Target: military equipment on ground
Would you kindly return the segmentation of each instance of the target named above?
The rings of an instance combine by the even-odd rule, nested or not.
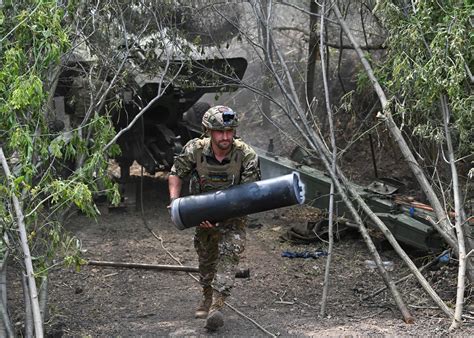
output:
[[[379,180],[365,187],[356,184],[352,185],[374,212],[386,225],[399,242],[421,250],[432,251],[439,251],[445,245],[442,239],[429,222],[427,217],[436,218],[428,205],[416,202],[396,194],[397,188],[392,182]],[[306,204],[322,209],[327,209],[329,202],[331,178],[323,172],[309,166],[292,161],[286,158],[274,155],[264,150],[253,147],[259,156],[262,179],[275,177],[297,171],[305,186],[306,194]],[[335,198],[335,213],[340,217],[350,219],[351,215],[340,197],[336,193]]]

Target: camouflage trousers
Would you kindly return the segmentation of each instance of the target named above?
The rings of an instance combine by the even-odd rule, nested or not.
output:
[[[238,218],[219,223],[217,227],[208,229],[197,227],[194,239],[194,245],[198,256],[199,262],[200,282],[203,287],[211,286],[215,290],[229,296],[235,280],[235,274],[239,260],[239,255],[245,250],[246,233],[245,229],[246,225],[246,218]]]

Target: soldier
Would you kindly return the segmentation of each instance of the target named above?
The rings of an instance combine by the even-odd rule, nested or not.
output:
[[[171,202],[180,196],[183,178],[190,175],[190,193],[196,194],[229,188],[234,185],[260,180],[260,174],[257,155],[251,147],[235,137],[236,129],[238,125],[238,116],[233,110],[225,106],[216,106],[211,108],[203,115],[202,124],[205,133],[204,137],[191,140],[185,146],[181,154],[176,158],[169,177],[169,192]],[[199,260],[200,283],[203,289],[203,297],[195,313],[196,318],[206,318],[206,329],[213,331],[224,325],[224,319],[221,311],[234,283],[236,269],[239,262],[239,255],[244,251],[246,235],[246,217],[229,219],[215,224],[205,220],[196,228],[194,244]]]

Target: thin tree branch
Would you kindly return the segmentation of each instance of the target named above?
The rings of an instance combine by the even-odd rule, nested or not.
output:
[[[464,232],[462,228],[464,211],[462,209],[459,181],[455,162],[454,151],[448,123],[449,123],[450,115],[447,99],[445,95],[441,95],[440,100],[441,109],[443,116],[443,122],[445,133],[445,138],[447,146],[447,150],[452,179],[454,203],[455,207],[455,226],[458,244],[458,254],[459,262],[457,288],[456,303],[454,317],[450,329],[451,331],[460,327],[462,323],[462,316],[464,301],[465,282],[466,262],[466,248],[464,238]]]
[[[330,97],[325,61],[325,45],[324,47],[325,29],[324,22],[326,1],[324,0],[323,1],[321,9],[320,32],[320,41],[319,49],[321,61],[321,66],[324,89],[326,108],[328,118],[332,152],[331,165],[334,172],[336,171],[337,152],[333,121],[333,115],[331,107]],[[330,276],[330,270],[334,247],[333,225],[334,209],[334,194],[335,190],[334,186],[334,182],[331,181],[328,214],[329,212],[328,229],[328,238],[329,242],[328,251],[328,256],[326,262],[322,297],[320,313],[321,316],[325,316],[326,310],[327,300],[329,292]]]
[[[24,222],[24,218],[20,203],[20,202],[13,192],[11,198],[12,198],[15,211],[17,218],[18,229],[20,234],[21,246],[23,251],[29,290],[30,294],[36,338],[43,338],[43,329],[40,310],[39,306],[37,289],[35,281],[33,266],[26,233],[26,227]],[[0,145],[0,161],[7,178],[11,179],[11,173],[2,148]]]

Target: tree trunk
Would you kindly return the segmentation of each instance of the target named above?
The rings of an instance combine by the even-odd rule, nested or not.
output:
[[[314,89],[316,60],[321,59],[321,51],[318,52],[318,38],[316,29],[317,27],[317,16],[315,15],[310,15],[309,32],[308,55],[308,59],[306,71],[306,100],[309,104],[308,111],[315,96]],[[315,14],[319,13],[318,12],[319,7],[315,0],[310,0],[310,12]],[[321,44],[323,41],[321,39]],[[322,31],[322,25],[321,28]]]
[[[332,171],[336,172],[336,166],[337,152],[334,127],[333,124],[333,117],[330,100],[329,89],[326,73],[325,60],[325,47],[324,43],[325,39],[324,37],[325,33],[324,26],[325,6],[326,2],[324,0],[322,4],[321,13],[320,38],[320,47],[321,65],[322,77],[324,88],[326,108],[329,124],[329,129],[331,140],[332,155],[331,162]],[[332,258],[334,240],[333,236],[334,194],[335,189],[334,186],[334,182],[332,182],[330,187],[329,206],[328,211],[329,215],[328,226],[328,234],[329,238],[328,255],[326,262],[323,291],[320,313],[321,316],[325,316],[327,300],[329,292],[330,276],[330,270]],[[312,6],[316,2],[311,2]],[[312,24],[311,27],[315,27]]]
[[[463,229],[462,226],[464,222],[463,216],[464,212],[461,201],[461,195],[459,187],[459,183],[455,161],[454,152],[449,128],[450,112],[446,96],[442,95],[440,98],[440,102],[444,125],[448,159],[451,171],[453,188],[453,192],[455,212],[455,226],[458,244],[458,256],[459,260],[457,289],[456,306],[453,321],[450,327],[450,331],[460,327],[462,323],[462,316],[464,301],[465,282],[466,262],[466,252]]]
[[[270,36],[268,26],[269,13],[270,15],[272,11],[268,9],[269,1],[271,2],[273,0],[261,0],[259,5],[261,9],[262,20],[259,21],[262,41],[262,44],[267,51],[264,55],[264,62],[261,68],[262,73],[263,77],[262,86],[262,91],[269,93],[271,92],[271,87],[270,83],[271,79],[271,75],[269,71],[269,65],[272,61],[271,54],[272,56],[271,47],[269,42]],[[271,122],[272,118],[270,101],[267,97],[263,96],[261,98],[262,120],[263,121],[262,125],[266,128],[271,128],[272,124]]]
[[[22,274],[22,283],[24,300],[25,314],[25,337],[28,338],[32,338],[33,336],[33,329],[32,310],[28,285],[27,276],[24,274]]]
[[[34,273],[30,250],[28,244],[26,228],[24,221],[24,216],[21,207],[20,202],[14,193],[12,193],[12,198],[15,211],[17,218],[18,229],[20,234],[21,245],[24,255],[24,259],[27,276],[33,315],[36,338],[43,338],[43,329],[38,299],[37,289],[35,281]],[[0,146],[0,158],[6,177],[10,178],[12,176],[2,148]]]
[[[49,280],[47,276],[43,276],[42,279],[42,283],[40,289],[39,298],[39,302],[41,315],[43,322],[47,321],[49,316],[48,307],[48,298]]]
[[[3,261],[0,262],[0,310],[1,314],[0,325],[0,337],[13,337],[14,334],[10,319],[8,312],[7,299],[7,269],[8,251],[4,255]]]

